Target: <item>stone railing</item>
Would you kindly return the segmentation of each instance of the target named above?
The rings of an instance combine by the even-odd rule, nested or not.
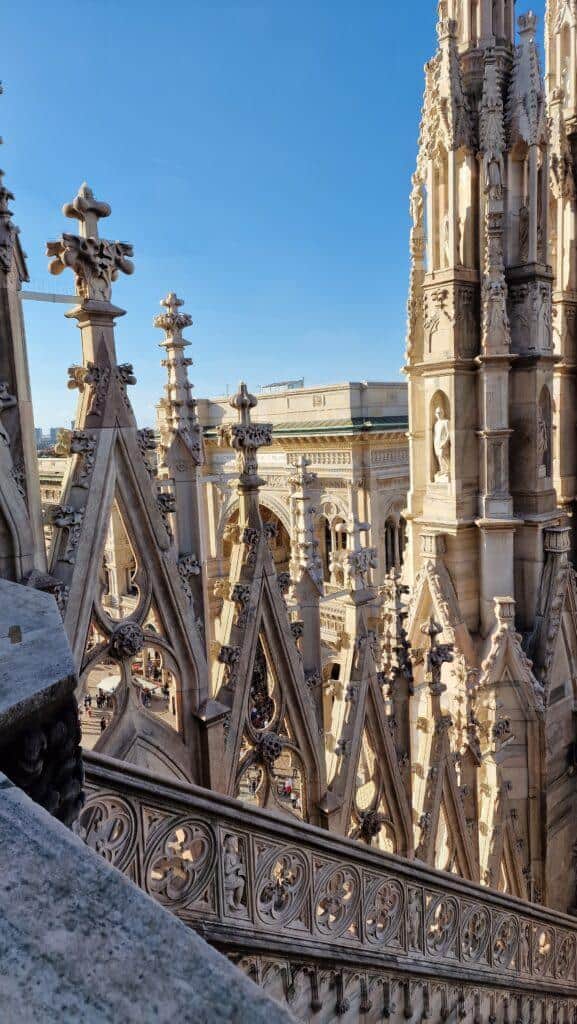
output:
[[[161,781],[146,772],[88,752],[86,756],[87,800],[79,824],[85,842],[178,916],[235,959],[276,998],[284,999],[299,1020],[454,1021],[542,1024],[577,1023],[577,920],[500,894],[339,837],[196,787]]]
[[[343,634],[345,625],[345,611],[344,607],[340,606],[337,601],[322,603],[320,611],[320,621],[321,629],[325,638],[334,642],[338,640]]]

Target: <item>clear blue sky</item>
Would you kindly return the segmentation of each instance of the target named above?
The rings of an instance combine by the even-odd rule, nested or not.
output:
[[[129,312],[117,324],[118,357],[134,364],[139,383],[132,393],[139,422],[150,425],[164,379],[157,343],[162,335],[150,324],[163,294],[176,289],[196,322],[189,332],[196,395],[222,394],[243,376],[253,390],[274,380],[304,376],[309,385],[339,380],[396,379],[402,362],[408,263],[408,192],[415,159],[425,60],[434,53],[435,0],[346,2],[339,0],[169,2],[163,5],[145,0],[7,1],[2,12],[4,96],[0,100],[1,165],[15,197],[14,212],[28,256],[32,289],[71,291],[72,274],[49,278],[43,244],[71,227],[59,211],[84,179],[114,210],[102,233],[134,244],[136,274],[117,283],[113,300]],[[66,367],[79,359],[79,331],[63,317],[65,306],[25,303],[36,423],[45,427],[70,420],[75,398],[66,388]],[[542,17],[543,0],[531,6]]]

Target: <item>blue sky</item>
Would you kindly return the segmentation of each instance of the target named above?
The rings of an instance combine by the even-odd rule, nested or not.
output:
[[[253,389],[275,380],[304,376],[308,385],[341,380],[396,379],[402,362],[408,265],[408,192],[415,159],[425,60],[434,53],[435,0],[393,5],[390,0],[282,2],[169,2],[163,7],[148,0],[103,0],[18,3],[8,0],[3,11],[2,77],[6,93],[0,100],[1,165],[16,199],[13,209],[29,259],[31,289],[71,291],[72,274],[49,278],[43,244],[71,227],[59,211],[84,179],[114,210],[101,233],[134,243],[136,274],[117,283],[113,300],[128,311],[116,328],[119,359],[133,362],[139,383],[131,394],[140,423],[151,424],[164,381],[157,344],[162,334],[151,326],[160,298],[173,288],[182,296],[195,322],[189,333],[196,395],[223,394],[243,376]],[[64,319],[65,306],[26,302],[25,309],[36,420],[44,428],[70,420],[75,398],[66,388],[66,367],[79,359],[79,336],[74,324]],[[531,7],[542,16],[543,1]]]

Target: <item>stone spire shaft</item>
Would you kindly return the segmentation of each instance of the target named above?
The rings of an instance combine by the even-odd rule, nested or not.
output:
[[[322,568],[318,552],[318,543],[315,538],[314,521],[316,506],[320,499],[320,486],[317,475],[309,471],[309,460],[301,455],[289,479],[291,490],[290,502],[292,525],[291,535],[293,539],[291,547],[290,573],[293,597],[298,607],[298,619],[303,622],[302,652],[305,675],[309,681],[315,676],[320,683],[322,666],[320,612],[320,598],[323,592]]]
[[[207,554],[205,544],[205,504],[203,494],[202,467],[204,463],[204,448],[202,431],[187,371],[193,360],[184,356],[184,350],[191,344],[182,335],[183,330],[193,324],[192,317],[180,310],[184,303],[173,291],[160,302],[166,311],[154,317],[153,325],[164,331],[164,339],[159,346],[166,352],[161,364],[166,368],[168,379],[165,389],[165,396],[158,405],[158,423],[160,435],[159,476],[161,480],[170,480],[175,499],[175,542],[180,573],[192,598],[197,617],[202,617],[205,623],[207,615],[206,570]]]
[[[3,172],[0,170],[0,576],[19,581],[35,570],[45,572],[46,562],[40,503],[40,493],[35,445],[34,424],[24,325],[20,297],[22,283],[28,280],[25,258],[19,242],[17,227],[13,223],[10,202],[15,198],[3,183]]]
[[[145,475],[143,458],[138,454],[137,427],[127,389],[136,383],[132,364],[118,364],[113,322],[125,312],[111,303],[112,285],[120,273],[133,274],[132,245],[99,238],[98,220],[111,214],[110,205],[97,200],[89,187],[84,183],[73,200],[62,207],[64,215],[79,222],[79,234],[64,233],[57,241],[47,243],[46,254],[50,257],[49,271],[58,276],[67,269],[73,270],[79,304],[65,313],[66,318],[77,320],[82,340],[82,363],[69,368],[68,388],[78,390],[79,396],[74,430],[64,433],[61,442],[62,450],[70,456],[62,490],[61,503],[51,511],[51,522],[55,528],[49,557],[51,572],[59,580],[64,592],[63,610],[66,629],[78,663],[83,655],[90,612],[89,601],[90,588],[86,586],[86,564],[104,537],[95,536],[94,531],[103,527],[104,518],[108,530],[114,493],[121,486],[118,479],[110,480],[115,474],[113,449],[116,436],[120,431],[142,465],[133,469]],[[107,490],[102,483],[105,477],[109,478]]]
[[[191,343],[183,338],[182,331],[193,324],[191,315],[179,311],[184,302],[171,291],[160,303],[167,311],[154,317],[153,325],[165,331],[165,338],[159,345],[166,352],[161,364],[166,368],[168,380],[164,388],[166,396],[163,403],[167,426],[174,431],[187,431],[194,425],[198,425],[198,417],[196,411],[196,403],[192,396],[192,387],[188,375],[188,369],[192,364],[192,359],[185,357],[184,351]]]
[[[108,204],[97,200],[88,185],[84,183],[73,200],[62,207],[64,215],[79,222],[79,234],[63,233],[59,240],[47,243],[46,253],[50,258],[49,269],[51,274],[59,275],[67,268],[73,270],[75,290],[79,298],[79,305],[66,313],[67,317],[77,320],[82,336],[84,370],[94,366],[101,370],[117,366],[114,336],[114,320],[126,312],[111,303],[112,284],[121,273],[132,274],[134,269],[131,259],[133,253],[132,244],[100,238],[98,225],[99,220],[110,215],[111,209]],[[81,374],[71,375],[70,387],[78,387]]]
[[[241,527],[261,527],[261,518],[259,508],[259,492],[262,481],[258,474],[258,450],[262,447],[272,445],[272,424],[252,423],[251,410],[257,406],[257,399],[248,392],[246,383],[240,382],[238,391],[230,400],[230,406],[238,412],[238,422],[224,429],[223,434],[237,453],[239,468],[239,522]]]

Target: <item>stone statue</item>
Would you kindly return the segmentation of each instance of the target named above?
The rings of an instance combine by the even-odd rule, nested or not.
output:
[[[528,262],[529,254],[529,207],[524,203],[520,208],[519,213],[519,259],[520,263],[524,263]]]
[[[433,447],[435,456],[437,461],[438,469],[434,477],[435,482],[442,483],[450,482],[450,426],[449,421],[445,415],[443,408],[440,405],[435,408],[435,421],[433,429]]]
[[[538,475],[541,477],[546,477],[548,473],[549,432],[545,416],[541,407],[539,407],[537,421],[537,459]]]
[[[445,268],[450,267],[452,262],[450,248],[450,226],[449,213],[447,212],[444,217],[442,223],[442,240],[441,238],[442,254]]]
[[[224,853],[223,858],[225,899],[229,910],[233,912],[237,912],[242,909],[246,880],[246,871],[239,850],[238,837],[228,834],[224,841]]]
[[[416,174],[412,176],[412,188],[410,200],[410,211],[413,227],[418,230],[422,229],[424,217],[424,207],[422,186]]]
[[[17,398],[9,393],[7,382],[0,382],[0,447],[9,449],[10,445],[10,437],[7,430],[3,425],[1,419],[2,413],[6,410],[15,406],[17,403]]]

